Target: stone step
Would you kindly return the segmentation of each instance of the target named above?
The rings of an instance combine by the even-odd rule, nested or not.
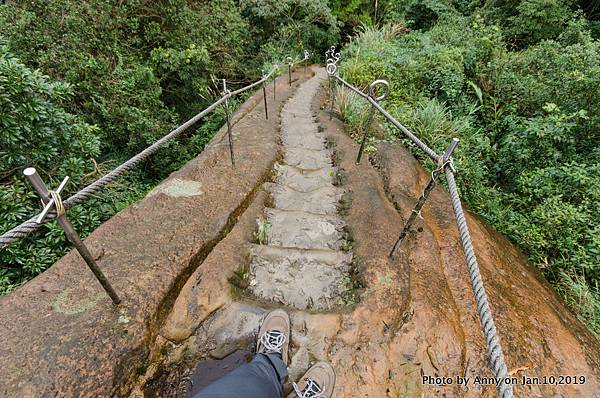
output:
[[[278,174],[275,181],[279,185],[286,186],[301,192],[310,192],[333,184],[336,171],[334,167],[327,167],[315,170],[304,170],[293,166],[276,164],[275,168]]]
[[[284,158],[284,162],[289,165],[297,167],[302,169],[309,170],[319,169],[332,166],[331,152],[327,149],[315,150],[300,148],[286,148]]]
[[[290,211],[268,208],[264,210],[270,227],[266,234],[268,244],[276,246],[305,249],[327,249],[338,250],[343,246],[345,234],[344,230],[345,222],[340,218],[335,216],[315,214],[301,211]]]
[[[300,192],[286,186],[270,183],[265,183],[264,186],[266,191],[270,193],[273,199],[274,208],[290,211],[302,211],[316,214],[331,215],[337,214],[339,202],[344,192],[342,188],[331,186],[326,186],[310,192]]]
[[[323,150],[326,146],[324,136],[316,133],[300,134],[295,133],[297,132],[290,132],[282,131],[281,135],[281,139],[283,144],[285,148],[300,148],[314,150]]]
[[[342,305],[342,294],[348,289],[347,276],[352,260],[352,254],[343,252],[328,250],[305,250],[257,245],[253,245],[251,249],[250,278],[250,289],[253,294],[268,301],[274,301],[300,309],[328,310],[336,306]]]

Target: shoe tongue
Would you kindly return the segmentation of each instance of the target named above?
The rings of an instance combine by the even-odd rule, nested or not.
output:
[[[281,332],[277,330],[269,330],[264,334],[263,339],[263,344],[267,353],[280,353],[283,345],[285,341],[285,335]]]

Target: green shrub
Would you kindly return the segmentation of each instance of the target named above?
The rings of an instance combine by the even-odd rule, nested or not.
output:
[[[69,174],[77,177],[92,166],[90,159],[99,155],[100,142],[98,138],[98,128],[86,123],[80,118],[66,112],[61,105],[74,95],[70,84],[51,82],[37,70],[31,70],[17,60],[5,46],[0,46],[0,126],[0,171],[2,180],[10,177],[23,167],[34,166],[51,175],[58,173]]]
[[[64,196],[76,191],[140,151],[213,102],[222,90],[221,79],[225,78],[232,89],[258,79],[262,65],[281,61],[283,56],[300,55],[305,48],[312,52],[315,60],[329,46],[338,40],[338,25],[324,0],[262,2],[225,0],[192,1],[174,0],[116,2],[107,0],[8,1],[0,2],[0,213],[0,232],[5,232],[39,211],[39,203],[18,174],[24,166],[37,165],[49,186],[55,186],[64,175],[72,176]],[[141,197],[156,183],[200,152],[223,123],[223,111],[219,109],[158,151],[137,168],[101,192],[98,197],[70,210],[69,216],[83,237],[115,213]],[[31,278],[62,256],[68,248],[62,233],[54,223],[49,223],[32,236],[0,251],[0,294]],[[242,96],[231,102],[234,108],[246,97]]]
[[[537,43],[543,40],[548,39],[556,38],[565,27],[567,22],[572,18],[573,13],[571,9],[573,2],[572,0],[523,0],[516,8],[517,14],[509,18],[507,33],[521,46],[525,46]]]
[[[454,12],[441,13],[427,31],[415,31],[391,39],[372,28],[365,29],[346,46],[342,53],[341,74],[357,86],[364,87],[377,78],[387,78],[393,91],[383,106],[440,154],[453,136],[461,139],[454,156],[462,198],[492,225],[519,245],[564,296],[567,303],[596,335],[600,335],[600,223],[598,207],[600,200],[600,93],[594,87],[600,87],[600,43],[592,37],[580,15],[570,20],[561,18],[564,31],[550,30],[525,11],[540,2],[520,2],[519,14],[512,20],[529,19],[522,27],[540,33],[532,42],[541,41],[518,52],[509,51],[505,42],[514,32],[486,22],[491,11],[485,7],[466,17]],[[417,154],[429,169],[435,168],[397,129],[386,125],[388,138],[397,137]],[[363,111],[347,106],[346,117],[351,123]],[[551,18],[542,17],[542,22],[557,22]],[[550,36],[557,40],[541,40]]]

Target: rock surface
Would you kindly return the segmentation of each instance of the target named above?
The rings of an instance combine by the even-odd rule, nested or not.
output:
[[[334,397],[496,397],[495,385],[474,384],[475,377],[491,377],[466,265],[448,195],[442,188],[435,188],[416,226],[402,246],[398,257],[392,260],[387,256],[429,175],[406,150],[398,146],[382,145],[372,159],[376,167],[371,166],[365,157],[360,165],[354,163],[357,146],[345,133],[342,124],[321,111],[319,115],[329,142],[333,141],[345,176],[344,189],[352,194],[351,204],[344,214],[344,219],[352,233],[355,263],[360,268],[365,290],[354,307],[333,309],[324,314],[289,308],[292,323],[290,380],[297,380],[315,360],[331,361],[338,374]],[[568,311],[522,254],[507,241],[467,211],[467,217],[511,375],[518,378],[515,397],[598,397],[600,389],[600,345]],[[266,190],[271,192],[283,182],[289,183],[284,193],[293,197],[292,189],[309,194],[324,184],[332,184],[337,169],[309,171],[282,165],[273,185],[267,183]],[[249,237],[256,228],[253,221],[259,211],[255,202],[252,214],[245,214],[230,236],[215,248],[216,252],[248,250],[239,239],[243,222],[249,229],[244,234]],[[224,316],[228,303],[203,322],[181,346],[193,347],[199,358],[209,356],[202,346],[212,339],[206,331],[213,319]],[[522,385],[521,377],[541,376],[584,375],[587,383],[576,385]],[[272,247],[257,245],[250,248],[250,260],[240,258],[237,262],[222,261],[218,264],[225,269],[236,269],[260,255],[271,255]],[[423,383],[423,376],[469,377],[470,383],[466,386]],[[240,300],[267,311],[269,307],[248,297],[235,298],[217,287],[210,296],[213,301],[224,295],[226,302]],[[178,299],[172,317],[189,302],[183,294]],[[319,112],[323,94],[306,114]],[[192,291],[195,279],[191,278],[183,292]],[[294,266],[292,256],[285,267],[292,274]],[[227,271],[215,271],[220,280],[226,279]],[[208,290],[213,283],[205,278],[201,283]],[[311,130],[302,127],[303,134]],[[195,372],[201,372],[201,362]]]
[[[3,361],[0,396],[161,397],[184,397],[191,368],[196,378],[203,374],[203,360],[232,357],[253,350],[262,316],[272,308],[286,306],[292,321],[289,380],[296,381],[315,360],[331,361],[338,375],[333,397],[497,397],[494,385],[474,384],[475,377],[491,377],[467,269],[448,195],[441,187],[435,188],[397,258],[387,257],[429,174],[401,146],[382,144],[370,160],[355,165],[357,145],[345,134],[343,124],[320,109],[327,91],[313,97],[325,73],[316,68],[316,78],[299,87],[311,87],[296,97],[280,120],[273,111],[265,125],[259,102],[236,127],[241,170],[233,170],[228,163],[228,148],[217,139],[201,156],[154,191],[146,200],[109,221],[86,240],[96,254],[102,252],[100,264],[127,299],[126,311],[113,311],[81,262],[73,253],[24,287],[1,299],[0,354]],[[600,389],[600,345],[560,301],[524,256],[509,242],[467,211],[467,219],[510,372],[519,379],[514,392],[516,397],[598,397]],[[265,217],[265,206],[280,210],[267,212],[317,215],[352,233],[352,251],[254,244],[258,218]],[[302,148],[320,153],[332,144],[339,162],[310,170],[314,157],[296,166],[272,163],[285,157],[288,148]],[[586,376],[584,385],[523,385],[520,377]],[[423,376],[469,377],[468,386],[423,383]],[[349,271],[358,272],[365,290],[360,295],[346,289]],[[309,301],[305,285],[319,286],[319,298]],[[344,193],[352,195],[341,218],[338,203]],[[286,82],[277,88],[278,99],[292,93]],[[265,290],[252,296],[247,293],[253,283]],[[261,185],[274,167],[278,171],[272,182]],[[316,224],[313,219],[294,231],[305,231]],[[281,121],[281,147],[277,146],[277,130]],[[255,129],[259,118],[263,129]],[[288,221],[273,217],[272,222]]]
[[[221,129],[199,157],[192,160],[162,183],[144,199],[115,216],[94,231],[85,241],[100,266],[123,300],[122,305],[115,309],[77,252],[72,251],[45,272],[10,294],[0,298],[0,397],[111,397],[128,395],[132,385],[152,364],[152,346],[158,338],[157,334],[183,284],[222,238],[228,233],[254,197],[263,181],[270,175],[274,162],[279,156],[279,108],[294,90],[284,79],[279,79],[276,100],[267,94],[270,117],[265,122],[262,90],[250,98],[233,117],[234,146],[237,167],[231,168],[225,128]],[[219,298],[207,303],[207,310],[213,311],[223,305]]]

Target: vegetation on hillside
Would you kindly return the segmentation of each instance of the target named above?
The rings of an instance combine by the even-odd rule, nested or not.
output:
[[[81,188],[155,141],[177,125],[213,102],[221,88],[215,81],[225,77],[232,88],[260,78],[261,70],[290,55],[301,56],[304,48],[320,55],[328,45],[339,40],[338,23],[323,0],[279,1],[235,0],[190,1],[186,0],[132,1],[89,0],[21,1],[10,0],[0,3],[0,232],[6,231],[35,214],[40,202],[20,174],[24,167],[35,166],[50,186],[56,186],[66,174],[71,177],[65,196]],[[224,121],[220,110],[207,117],[202,124],[168,145],[93,199],[69,211],[69,217],[82,235],[87,235],[103,221],[141,197],[160,180],[200,152]],[[42,271],[63,255],[70,248],[56,223],[48,223],[35,235],[0,251],[0,294],[9,291]]]
[[[383,106],[440,153],[454,135],[462,139],[455,156],[463,197],[475,211],[521,247],[562,295],[566,302],[596,335],[600,337],[600,93],[600,42],[597,38],[597,23],[590,4],[564,0],[476,1],[403,1],[402,19],[391,20],[383,29],[364,24],[342,52],[342,76],[363,88],[376,78],[389,79],[392,93]],[[364,102],[350,96],[344,99],[343,113],[349,123],[359,127],[365,112]],[[387,127],[387,139],[402,139],[400,132]]]

